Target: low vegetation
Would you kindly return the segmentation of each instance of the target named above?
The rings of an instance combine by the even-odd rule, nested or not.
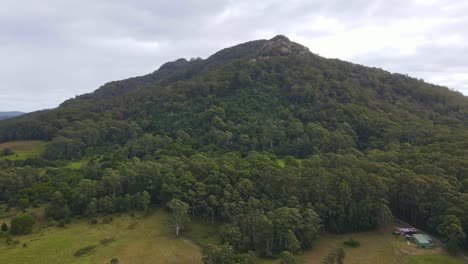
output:
[[[89,254],[94,252],[97,246],[95,245],[89,245],[91,246],[87,246],[82,248],[78,250],[74,253],[74,256],[79,257],[84,255]]]
[[[360,242],[356,240],[355,240],[352,238],[349,239],[344,241],[343,244],[345,246],[351,247],[355,248],[360,246]]]
[[[113,238],[104,238],[106,239],[102,239],[100,242],[101,245],[105,246],[110,244],[116,240]]]

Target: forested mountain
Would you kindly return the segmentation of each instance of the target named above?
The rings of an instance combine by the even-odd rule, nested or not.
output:
[[[11,111],[7,112],[0,112],[0,120],[2,120],[15,117],[24,114],[23,112],[14,111]]]
[[[295,252],[310,246],[318,231],[343,232],[373,229],[393,215],[430,232],[436,233],[452,247],[467,246],[468,212],[468,98],[457,92],[407,76],[337,60],[323,58],[283,36],[277,36],[269,40],[252,41],[219,51],[206,59],[181,59],[167,63],[151,74],[106,84],[94,92],[68,100],[53,110],[33,113],[0,122],[0,142],[15,140],[41,139],[49,141],[42,158],[14,162],[0,161],[0,199],[11,204],[50,202],[50,218],[61,219],[76,215],[105,214],[139,207],[143,192],[149,193],[153,204],[162,205],[176,198],[189,205],[190,214],[222,222],[222,238],[241,253],[251,250],[262,256],[271,256],[285,250]],[[74,170],[59,168],[42,170],[56,166],[65,160],[87,160],[82,169]]]

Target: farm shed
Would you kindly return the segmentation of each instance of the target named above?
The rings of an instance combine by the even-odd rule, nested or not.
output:
[[[413,237],[415,242],[419,248],[430,249],[434,248],[433,247],[432,239],[428,236],[424,234],[414,234]]]

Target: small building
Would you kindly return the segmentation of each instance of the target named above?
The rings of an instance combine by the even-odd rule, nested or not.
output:
[[[413,234],[413,237],[415,242],[418,247],[419,248],[428,249],[432,249],[433,247],[432,239],[428,236],[424,234]]]

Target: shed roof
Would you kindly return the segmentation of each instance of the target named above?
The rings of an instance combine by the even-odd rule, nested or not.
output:
[[[423,244],[430,244],[431,242],[431,240],[427,235],[423,234],[414,234],[413,236],[417,241],[418,243]]]

